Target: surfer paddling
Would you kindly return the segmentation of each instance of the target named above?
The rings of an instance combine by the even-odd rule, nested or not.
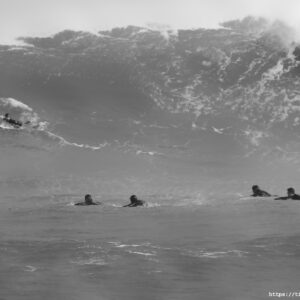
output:
[[[86,201],[77,203],[74,205],[81,206],[96,205],[102,204],[98,202],[94,202],[90,194],[86,194],[88,195],[85,195],[85,200]]]
[[[272,195],[267,192],[260,189],[258,185],[253,185],[252,188],[253,194],[250,196],[255,197],[272,197],[270,196]]]
[[[132,195],[130,198],[130,202],[132,202],[122,207],[132,207],[143,206],[145,203],[145,201],[138,199],[136,195]]]
[[[3,120],[12,125],[18,128],[21,127],[22,127],[23,123],[19,121],[12,119],[8,113],[6,113],[3,118]]]
[[[295,193],[295,189],[291,187],[292,188],[288,188],[287,191],[287,196],[283,197],[279,197],[274,199],[275,200],[289,200],[287,199],[296,200],[300,200],[300,195],[299,195]]]

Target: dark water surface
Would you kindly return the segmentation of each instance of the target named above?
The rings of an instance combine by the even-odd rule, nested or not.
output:
[[[54,196],[52,197],[10,198],[1,198],[0,225],[0,264],[1,268],[0,283],[0,299],[38,299],[94,299],[123,300],[158,299],[177,300],[214,299],[270,299],[268,292],[295,292],[299,291],[300,259],[300,203],[296,201],[275,202],[271,200],[224,201],[212,204],[194,204],[176,205],[172,202],[161,206],[159,198],[147,208],[118,208],[125,201],[107,200],[103,206],[81,207],[69,205],[80,198],[75,196]]]

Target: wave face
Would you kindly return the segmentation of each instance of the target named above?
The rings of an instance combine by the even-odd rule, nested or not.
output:
[[[221,29],[169,30],[162,31],[132,26],[100,32],[96,35],[86,32],[64,31],[48,38],[24,37],[24,46],[0,46],[0,113],[8,112],[14,117],[31,123],[20,129],[12,128],[2,122],[0,130],[1,189],[11,192],[17,189],[43,192],[82,191],[114,193],[145,193],[196,194],[200,191],[207,193],[244,191],[254,182],[273,187],[297,184],[296,179],[299,174],[300,78],[300,46],[294,39],[292,30],[280,23],[269,23],[265,20],[248,17],[243,20],[223,23]]]

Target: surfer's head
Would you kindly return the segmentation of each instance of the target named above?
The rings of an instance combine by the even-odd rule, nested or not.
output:
[[[134,203],[138,200],[136,195],[132,195],[131,197],[130,195],[130,199],[131,203]]]
[[[9,114],[7,112],[4,116],[5,118],[9,118]]]
[[[257,185],[253,185],[252,188],[253,192],[258,191],[259,190],[259,186]]]
[[[93,202],[92,198],[90,194],[86,194],[85,197],[85,204],[91,204]]]
[[[291,188],[291,187],[287,189],[287,192],[288,196],[292,196],[296,193],[295,192],[294,188]]]

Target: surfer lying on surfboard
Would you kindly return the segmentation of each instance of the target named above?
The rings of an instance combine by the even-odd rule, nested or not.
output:
[[[294,188],[288,188],[287,191],[287,196],[285,197],[280,197],[273,199],[276,200],[289,200],[287,199],[296,200],[300,200],[300,195],[296,194]]]
[[[255,197],[271,197],[271,195],[267,192],[260,189],[258,185],[253,185],[252,188],[253,194],[250,196]]]
[[[11,125],[13,125],[13,126],[18,128],[23,126],[23,124],[22,122],[15,120],[13,118],[12,119],[8,113],[6,113],[3,118],[3,120]],[[25,122],[27,123],[23,123],[25,124],[29,124],[31,122],[29,121]]]
[[[102,204],[98,202],[94,202],[90,194],[86,194],[88,195],[85,195],[85,200],[86,201],[77,203],[74,205],[81,206],[94,205],[98,205]]]
[[[132,207],[143,206],[145,203],[145,201],[138,199],[136,195],[132,195],[130,198],[130,202],[132,202],[122,207]]]

